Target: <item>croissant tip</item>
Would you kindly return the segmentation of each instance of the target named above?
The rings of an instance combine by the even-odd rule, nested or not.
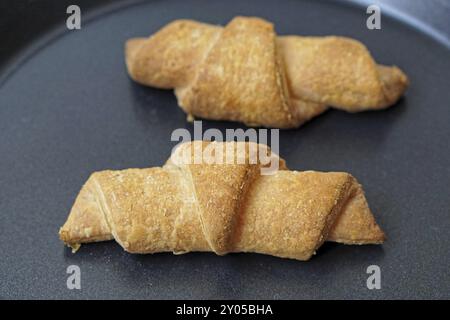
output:
[[[79,249],[81,246],[81,244],[79,243],[71,243],[68,231],[64,230],[63,227],[61,227],[58,232],[60,240],[62,240],[66,246],[70,247],[72,252],[72,253],[76,253]]]
[[[66,242],[67,238],[68,240],[68,235],[67,231],[63,229],[63,228],[62,226],[59,230],[58,234],[60,239],[61,240],[65,242]]]

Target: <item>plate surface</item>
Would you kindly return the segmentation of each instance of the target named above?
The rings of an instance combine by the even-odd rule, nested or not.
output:
[[[371,31],[365,28],[365,8],[326,1],[185,1],[153,2],[134,5],[91,16],[79,31],[65,31],[30,51],[27,58],[0,85],[0,249],[0,298],[302,298],[450,298],[450,193],[450,154],[448,144],[450,133],[450,50],[429,36],[389,17],[383,17],[381,30]],[[297,130],[280,131],[280,153],[295,170],[350,171],[364,186],[369,204],[389,239],[383,246],[350,246],[325,244],[314,258],[307,263],[255,254],[233,254],[222,257],[207,253],[195,253],[179,256],[169,254],[129,255],[113,242],[85,245],[75,254],[64,248],[57,235],[80,188],[91,172],[103,169],[157,166],[163,164],[175,143],[170,141],[172,131],[179,128],[191,129],[172,92],[143,87],[132,82],[127,76],[123,60],[123,44],[129,37],[149,35],[173,19],[190,18],[212,23],[224,24],[236,15],[252,15],[266,18],[274,23],[279,34],[327,35],[332,34],[353,37],[364,42],[379,63],[399,65],[410,77],[411,85],[404,99],[390,110],[352,115],[332,110]],[[371,265],[379,265],[382,273],[382,290],[368,290],[366,268]],[[81,290],[67,290],[66,267],[77,264],[81,270]],[[237,123],[204,121],[203,128],[246,128]]]

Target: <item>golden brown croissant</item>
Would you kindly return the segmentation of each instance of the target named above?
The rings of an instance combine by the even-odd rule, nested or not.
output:
[[[350,112],[385,108],[395,103],[403,94],[408,84],[408,78],[399,68],[377,65],[364,45],[355,40],[336,36],[324,37],[277,36],[271,23],[258,18],[236,17],[225,28],[189,20],[177,20],[164,27],[149,38],[133,38],[126,42],[126,63],[130,77],[139,83],[160,88],[174,88],[180,107],[190,115],[208,119],[241,121],[248,125],[284,128],[298,127],[304,122],[325,111],[329,106]]]
[[[127,252],[136,253],[211,251],[221,255],[231,252],[254,252],[302,260],[308,260],[325,241],[332,241],[348,244],[378,244],[384,242],[384,234],[376,223],[366,201],[362,188],[350,174],[335,172],[325,173],[310,171],[300,172],[287,170],[282,159],[272,153],[271,159],[279,164],[280,169],[271,175],[260,175],[261,161],[249,162],[250,151],[245,151],[243,162],[216,164],[192,164],[175,161],[173,154],[164,166],[146,169],[132,169],[117,171],[102,171],[93,173],[81,190],[64,225],[60,230],[60,238],[75,249],[82,243],[115,239]],[[180,150],[191,150],[194,144],[204,151],[208,147],[235,149],[235,160],[242,155],[241,147],[249,150],[253,144],[241,142],[215,143],[197,142],[183,144]],[[260,148],[266,147],[255,144]]]

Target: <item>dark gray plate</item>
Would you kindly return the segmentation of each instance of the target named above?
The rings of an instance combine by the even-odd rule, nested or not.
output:
[[[365,7],[325,1],[184,1],[154,2],[104,10],[84,20],[81,31],[62,31],[62,25],[23,54],[21,62],[0,84],[0,249],[0,296],[6,298],[310,298],[450,298],[450,168],[449,138],[450,134],[450,50],[430,36],[383,14],[381,31],[368,31],[365,26]],[[128,37],[149,35],[169,21],[182,17],[223,24],[237,14],[261,16],[273,21],[279,34],[344,35],[363,40],[379,63],[399,65],[410,76],[411,86],[403,100],[390,110],[352,115],[336,111],[330,111],[299,129],[281,132],[281,153],[291,168],[352,172],[364,186],[368,200],[377,220],[388,235],[388,241],[382,246],[348,246],[326,243],[312,260],[307,263],[255,254],[232,254],[221,258],[205,252],[178,256],[159,254],[143,256],[128,254],[113,242],[85,245],[75,255],[63,246],[57,235],[80,188],[91,172],[101,169],[158,166],[166,160],[174,143],[170,142],[171,132],[177,128],[192,128],[179,108],[172,92],[143,87],[132,82],[127,76],[123,60],[123,44]],[[380,265],[382,276],[382,290],[368,290],[366,286],[368,265]],[[73,263],[81,268],[81,290],[68,290],[66,268]],[[244,127],[236,123],[204,121],[204,126],[222,129]]]

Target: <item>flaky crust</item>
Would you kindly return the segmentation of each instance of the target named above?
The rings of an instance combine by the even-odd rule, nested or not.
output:
[[[127,41],[125,53],[127,67],[131,78],[142,84],[161,88],[174,89],[180,106],[188,114],[208,119],[241,121],[248,125],[284,128],[297,127],[326,110],[329,106],[351,112],[386,108],[395,103],[403,94],[408,84],[408,78],[399,68],[377,65],[364,45],[355,40],[336,36],[323,37],[276,36],[273,25],[261,18],[237,17],[223,28],[190,20],[176,20],[148,38],[134,38]]]
[[[81,190],[75,202],[67,221],[60,230],[60,238],[67,244],[76,248],[82,243],[114,239],[127,251],[134,253],[152,253],[168,251],[179,253],[195,251],[212,251],[219,255],[234,252],[255,252],[307,261],[325,241],[334,241],[347,244],[376,244],[384,242],[384,234],[376,223],[366,201],[362,188],[350,174],[339,172],[326,173],[310,171],[303,172],[289,171],[282,160],[273,154],[275,161],[279,161],[280,170],[271,175],[260,175],[261,163],[253,163],[247,160],[243,163],[225,164],[185,164],[175,161],[173,155],[163,167],[114,171],[107,170],[93,173]],[[244,143],[214,143],[223,148],[236,148],[236,158],[240,151],[237,146]],[[211,144],[205,142],[196,142],[203,149]],[[191,149],[195,143],[189,143],[180,148]]]

